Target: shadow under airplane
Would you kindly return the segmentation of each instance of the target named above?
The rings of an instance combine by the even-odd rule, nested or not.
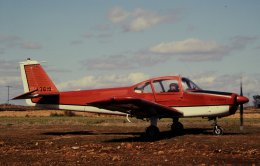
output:
[[[189,129],[184,129],[183,133],[178,135],[173,133],[170,131],[162,131],[161,134],[156,137],[152,139],[146,136],[147,135],[143,132],[123,132],[125,133],[119,132],[108,132],[88,131],[57,131],[41,133],[44,135],[56,136],[75,135],[87,135],[85,136],[92,135],[110,135],[125,136],[125,138],[119,138],[111,139],[103,141],[104,142],[146,142],[157,141],[165,139],[169,139],[177,136],[186,135],[212,135],[212,129],[210,128],[187,128]],[[241,135],[241,133],[227,132],[223,135]]]

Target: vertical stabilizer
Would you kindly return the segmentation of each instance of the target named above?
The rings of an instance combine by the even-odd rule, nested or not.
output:
[[[23,83],[24,91],[25,93],[34,91],[39,95],[47,95],[58,94],[58,90],[55,85],[42,67],[40,63],[38,61],[32,60],[28,58],[26,61],[22,62],[20,62],[21,74],[22,79]],[[32,105],[32,103],[30,99],[27,99],[26,102],[31,105]]]

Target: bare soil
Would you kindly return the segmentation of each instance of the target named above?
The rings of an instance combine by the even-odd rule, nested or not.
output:
[[[84,117],[80,116],[72,117],[41,117],[43,116],[8,117],[4,116],[0,117],[0,165],[103,165],[229,165],[260,165],[260,122],[259,113],[251,113],[249,118],[245,118],[245,126],[243,131],[239,131],[239,119],[235,116],[231,118],[223,118],[218,122],[224,129],[224,135],[220,136],[216,136],[212,135],[211,123],[204,119],[182,119],[185,129],[184,135],[176,136],[169,131],[170,120],[161,120],[159,123],[161,134],[158,139],[151,141],[144,136],[144,130],[149,124],[148,122],[132,119],[134,123],[127,123],[123,117]]]

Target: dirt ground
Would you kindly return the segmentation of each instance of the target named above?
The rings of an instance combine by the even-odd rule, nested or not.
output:
[[[13,117],[0,116],[0,165],[103,165],[230,165],[260,165],[260,122],[259,113],[246,115],[244,131],[239,131],[239,119],[235,116],[231,118],[223,118],[218,122],[224,129],[224,135],[220,136],[212,136],[211,123],[204,119],[199,118],[181,120],[185,127],[184,135],[176,136],[171,133],[169,128],[170,120],[160,120],[159,125],[161,133],[160,137],[154,141],[149,141],[144,135],[144,130],[149,124],[148,122],[139,120],[132,119],[134,123],[127,123],[124,117],[84,117],[80,116],[74,117],[65,117],[59,116],[45,117],[29,116]]]

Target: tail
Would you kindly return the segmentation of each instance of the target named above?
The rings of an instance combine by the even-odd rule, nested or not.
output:
[[[31,105],[35,105],[36,102],[31,100],[34,98],[38,98],[42,96],[48,96],[57,95],[60,93],[59,92],[55,85],[42,67],[40,63],[37,61],[32,60],[28,58],[25,62],[20,62],[21,74],[24,90],[25,93],[14,98],[12,99],[26,99],[27,104]]]

